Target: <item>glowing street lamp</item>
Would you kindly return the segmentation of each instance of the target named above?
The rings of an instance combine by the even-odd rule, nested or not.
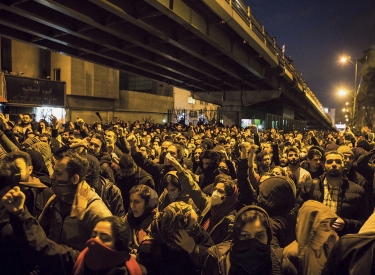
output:
[[[354,125],[355,112],[356,108],[356,101],[358,92],[357,89],[357,84],[358,66],[358,62],[359,61],[355,60],[355,64],[352,60],[350,56],[343,56],[342,58],[341,56],[340,62],[344,64],[348,62],[354,65],[355,67],[354,87],[353,98],[353,109],[352,113],[353,125]]]

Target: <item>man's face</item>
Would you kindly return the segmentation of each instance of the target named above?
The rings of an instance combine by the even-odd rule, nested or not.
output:
[[[297,152],[293,151],[289,151],[287,156],[288,160],[288,163],[292,165],[296,165],[299,164],[299,156]]]
[[[234,147],[236,142],[235,139],[231,138],[233,139],[230,139],[230,147],[233,148]]]
[[[112,145],[114,144],[116,140],[115,133],[112,131],[107,131],[105,135],[105,139],[108,145]]]
[[[61,138],[62,136],[62,140],[64,143],[68,143],[69,136],[69,132],[64,132],[63,134],[62,132]]]
[[[283,153],[280,158],[280,165],[283,167],[287,166],[288,162],[287,154],[285,153]]]
[[[345,153],[344,156],[344,170],[345,172],[349,172],[351,169],[353,165],[354,157],[353,155]]]
[[[31,121],[31,119],[29,115],[23,115],[22,119],[22,123],[25,125],[29,124]]]
[[[177,131],[181,131],[182,130],[182,126],[180,125],[177,126]]]
[[[308,162],[311,170],[317,170],[321,165],[321,159],[320,155],[314,155],[312,159],[310,160],[308,157],[307,160]]]
[[[33,168],[32,166],[28,166],[23,158],[17,158],[14,162],[14,163],[20,170],[20,172],[21,176],[20,181],[24,182],[28,182],[30,176],[32,172]]]
[[[194,160],[195,162],[199,162],[200,160],[200,158],[199,158],[202,152],[202,150],[203,149],[199,148],[195,150],[194,153]]]
[[[261,161],[261,165],[263,169],[268,169],[270,167],[271,161],[271,155],[265,154],[267,155],[264,155]]]
[[[264,145],[264,149],[263,150],[269,153],[273,152],[272,151],[272,145],[269,143],[265,143]]]
[[[166,152],[168,148],[172,143],[169,141],[164,141],[161,146],[161,153]]]
[[[203,158],[202,161],[202,165],[203,169],[208,169],[206,168],[210,167],[211,163],[211,159],[209,159]]]
[[[335,177],[341,177],[343,173],[343,161],[342,157],[338,154],[330,154],[326,156],[325,167],[325,171],[328,176]]]
[[[40,136],[39,139],[40,141],[45,143],[49,144],[48,137],[44,136]]]
[[[99,139],[95,138],[93,138],[90,140],[89,147],[90,153],[94,155],[95,156],[96,156],[100,155],[100,151],[101,149],[102,143]]]
[[[56,160],[54,167],[54,171],[51,177],[53,179],[59,181],[69,181],[70,179],[67,170],[67,164],[69,159],[65,157],[60,160]]]

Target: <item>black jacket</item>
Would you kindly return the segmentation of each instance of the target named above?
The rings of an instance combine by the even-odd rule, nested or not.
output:
[[[340,238],[331,251],[323,269],[321,275],[347,275],[352,274],[369,275],[375,273],[375,267],[374,263],[375,255],[375,235],[368,233],[366,234],[350,234]]]
[[[155,189],[155,186],[154,181],[149,173],[148,173],[138,166],[136,172],[132,176],[126,177],[122,176],[121,172],[116,173],[115,178],[115,183],[120,190],[121,192],[124,204],[125,212],[127,213],[128,211],[130,200],[129,192],[133,186],[140,185],[138,184],[143,184],[148,186],[153,189]]]
[[[345,221],[345,225],[343,229],[337,233],[341,236],[347,234],[357,233],[364,222],[369,216],[369,210],[367,197],[363,188],[343,177],[340,189],[336,214]],[[297,205],[300,206],[309,199],[323,202],[324,196],[324,185],[325,173],[320,177],[302,184],[301,188],[301,192],[297,200]],[[314,189],[310,189],[313,185]]]

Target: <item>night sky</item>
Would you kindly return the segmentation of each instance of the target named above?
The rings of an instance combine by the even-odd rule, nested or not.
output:
[[[341,88],[354,89],[355,66],[351,64],[343,65],[337,60],[344,54],[351,56],[354,61],[363,56],[363,51],[375,45],[375,0],[286,0],[282,1],[272,0],[243,0],[250,8],[252,13],[265,28],[266,33],[276,38],[277,45],[281,48],[285,44],[285,55],[291,58],[296,69],[302,73],[302,77],[324,107],[333,108],[340,108],[348,99],[337,97],[337,91]]]

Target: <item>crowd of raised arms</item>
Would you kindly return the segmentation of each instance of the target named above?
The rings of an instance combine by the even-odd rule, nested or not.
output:
[[[364,127],[359,135],[354,135],[348,127],[344,131],[330,132],[310,130],[303,132],[272,129],[259,131],[256,125],[246,127],[202,124],[195,125],[112,122],[88,124],[80,118],[73,122],[62,123],[54,116],[35,122],[30,114],[21,114],[18,122],[12,122],[0,113],[0,275],[47,274],[159,275],[178,274],[186,275],[299,274],[303,275],[336,274],[375,274],[375,227],[374,202],[375,142],[369,128]]]

